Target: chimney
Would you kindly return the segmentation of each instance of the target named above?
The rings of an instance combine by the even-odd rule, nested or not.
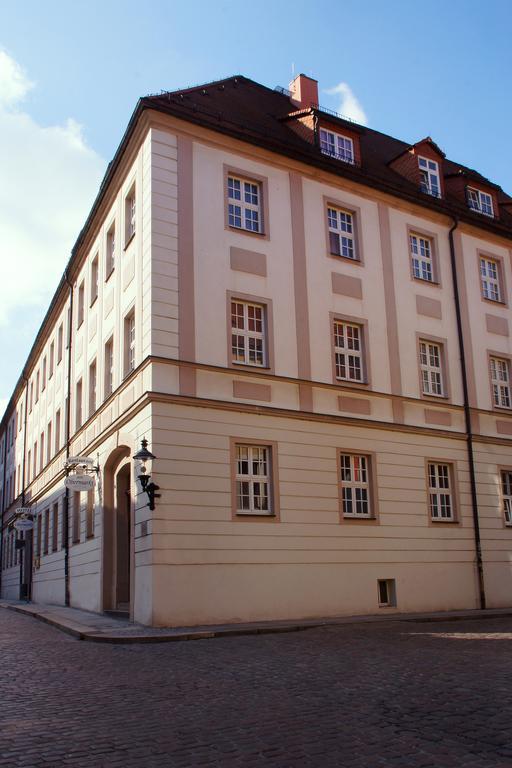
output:
[[[318,81],[303,74],[299,74],[289,85],[289,89],[291,92],[291,100],[298,104],[300,108],[307,108],[313,106],[318,106]]]

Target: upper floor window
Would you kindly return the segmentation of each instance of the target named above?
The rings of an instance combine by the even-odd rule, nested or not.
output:
[[[84,320],[84,314],[85,292],[85,288],[84,281],[82,281],[78,289],[78,296],[77,319],[77,329],[81,326]]]
[[[493,403],[495,407],[507,408],[511,408],[510,375],[509,362],[507,359],[491,356],[489,360]]]
[[[47,360],[46,356],[43,357],[42,368],[42,376],[41,391],[44,391],[46,385],[47,365]]]
[[[467,190],[467,199],[469,208],[487,216],[494,217],[492,196],[477,189],[468,187]]]
[[[328,206],[327,210],[330,252],[335,255],[344,257],[353,260],[358,260],[358,257],[355,240],[355,229],[354,214],[349,211]]]
[[[127,245],[135,233],[136,227],[136,203],[135,186],[133,186],[125,200],[125,245]]]
[[[98,296],[98,280],[99,266],[98,255],[96,255],[91,264],[90,281],[90,305],[92,306],[96,300]]]
[[[358,325],[338,320],[334,320],[333,328],[334,338],[335,379],[361,383],[364,382],[363,349],[362,336],[362,327]]]
[[[231,324],[232,334],[231,338],[232,362],[262,367],[268,365],[266,346],[266,329],[265,306],[250,302],[231,300]]]
[[[370,490],[370,478],[369,457],[362,455],[340,453],[341,489],[341,503],[343,516],[350,518],[371,518],[373,515],[371,507]]]
[[[107,398],[113,391],[114,364],[113,341],[111,337],[105,345],[104,354],[104,397]]]
[[[441,193],[439,171],[438,163],[436,161],[421,157],[418,157],[418,162],[420,174],[420,188],[422,192],[429,194],[435,197],[440,197]]]
[[[51,379],[53,375],[54,369],[55,346],[54,342],[52,341],[50,345],[49,352],[49,367],[48,378]]]
[[[88,412],[88,416],[91,417],[94,413],[96,409],[96,398],[97,378],[97,374],[96,359],[89,365],[89,395]]]
[[[227,181],[228,209],[228,223],[230,227],[245,230],[256,233],[263,233],[262,218],[262,196],[261,185],[257,182],[250,180],[236,177],[228,174]]]
[[[114,268],[115,264],[116,233],[115,227],[115,223],[113,223],[108,231],[107,236],[106,249],[105,272],[105,279],[108,279]]]
[[[497,261],[481,256],[480,259],[480,273],[482,293],[484,298],[493,301],[500,302],[502,299],[500,281],[500,269]]]
[[[410,233],[410,249],[412,265],[412,271],[415,278],[431,282],[434,282],[433,259],[433,246],[430,238],[418,234]]]
[[[75,410],[75,429],[79,430],[82,425],[82,402],[83,392],[82,379],[79,379],[76,384]]]
[[[429,503],[431,519],[435,521],[455,521],[455,514],[452,489],[452,468],[450,464],[429,462],[428,467]]]
[[[442,367],[442,349],[440,344],[421,340],[419,344],[420,366],[423,394],[427,395],[444,396],[443,372]]]
[[[126,377],[135,367],[135,315],[133,311],[125,318],[124,327],[125,355],[124,366],[124,373]]]
[[[63,324],[61,323],[58,328],[57,343],[57,364],[61,363],[63,351]]]
[[[501,472],[502,489],[502,493],[505,521],[506,525],[512,525],[512,472],[508,470]]]
[[[322,153],[333,156],[345,162],[354,164],[354,148],[352,139],[337,133],[324,129],[320,129],[320,148]]]

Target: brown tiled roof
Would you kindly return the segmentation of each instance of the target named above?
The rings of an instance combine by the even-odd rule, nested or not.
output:
[[[183,119],[300,160],[332,172],[416,201],[424,206],[453,214],[486,228],[492,228],[508,235],[512,234],[512,216],[506,211],[502,211],[500,221],[485,220],[477,213],[471,211],[458,198],[449,196],[441,200],[426,196],[410,181],[389,167],[389,163],[412,146],[410,142],[404,142],[369,128],[353,123],[320,108],[310,109],[330,123],[336,123],[360,134],[361,165],[357,167],[320,154],[318,148],[307,141],[290,127],[290,121],[295,117],[307,114],[308,110],[299,110],[286,93],[270,89],[238,74],[223,80],[183,90],[148,96],[141,100],[142,107],[157,109]],[[476,181],[495,187],[499,192],[499,201],[512,203],[512,199],[498,187],[473,170],[445,158],[444,167],[446,176],[463,172]]]

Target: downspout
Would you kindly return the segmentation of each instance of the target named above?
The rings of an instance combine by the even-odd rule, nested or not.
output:
[[[25,584],[25,572],[29,570],[28,587],[27,591],[24,595],[25,599],[30,600],[31,596],[32,568],[32,554],[31,547],[33,534],[28,532],[22,532],[21,536],[25,542],[24,549],[20,549],[20,600],[24,592],[23,587]],[[23,427],[23,453],[21,483],[21,506],[25,508],[26,496],[25,492],[26,452],[28,389],[28,380],[23,371],[22,378],[25,383],[25,397]]]
[[[456,316],[463,390],[465,425],[470,481],[473,523],[480,608],[485,610],[486,602],[482,556],[476,481],[470,406],[469,401],[464,339],[462,327],[461,314],[453,233],[458,226],[459,222],[458,217],[452,217],[453,225],[449,231],[449,242],[452,278],[454,293]]]
[[[67,461],[70,454],[70,430],[71,408],[71,373],[72,351],[73,304],[73,286],[69,280],[68,271],[66,268],[65,275],[65,280],[69,287],[69,312],[67,342],[68,346],[67,385],[67,398],[65,422],[66,422],[66,432],[65,439],[66,449],[65,453]],[[63,516],[65,551],[64,560],[65,596],[65,605],[70,606],[70,578],[69,555],[69,502],[70,492],[66,486],[65,490]]]
[[[1,590],[3,566],[4,534],[4,527],[3,522],[5,506],[6,475],[6,463],[7,441],[7,428],[4,432],[3,449],[3,467],[2,490],[2,503],[0,509],[0,598],[1,596]]]

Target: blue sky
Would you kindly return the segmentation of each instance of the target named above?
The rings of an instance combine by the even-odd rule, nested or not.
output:
[[[509,0],[492,0],[485,4],[471,0],[432,0],[429,4],[399,0],[315,0],[262,0],[253,4],[231,0],[180,2],[157,0],[86,0],[24,0],[23,4],[0,0],[0,105],[0,263],[4,280],[0,292],[0,343],[4,354],[0,372],[0,407],[14,385],[108,161],[114,153],[139,96],[164,89],[173,89],[241,73],[269,86],[287,85],[295,70],[319,79],[321,105],[350,112],[359,105],[371,127],[411,142],[430,134],[450,158],[475,168],[512,193],[511,102],[510,95],[512,4]],[[22,262],[33,279],[25,294],[17,296],[11,285]],[[344,94],[327,92],[342,82],[349,85]]]

